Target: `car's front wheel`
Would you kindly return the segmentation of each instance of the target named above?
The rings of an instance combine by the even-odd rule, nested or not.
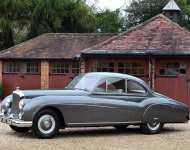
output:
[[[153,122],[149,122],[141,125],[141,129],[143,133],[148,134],[155,134],[159,133],[162,129],[163,127],[163,123],[158,122],[160,121],[155,121]]]
[[[25,133],[29,131],[30,129],[31,128],[22,127],[18,127],[10,125],[10,128],[15,131],[19,133]]]
[[[47,139],[51,138],[57,135],[59,130],[60,125],[59,116],[57,113],[52,110],[46,109],[48,110],[44,110],[40,112],[36,115],[34,119],[32,128],[33,134],[40,138]]]

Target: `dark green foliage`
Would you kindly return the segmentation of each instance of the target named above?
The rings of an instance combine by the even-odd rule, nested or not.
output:
[[[122,20],[119,15],[119,10],[113,12],[107,10],[97,14],[97,10],[94,8],[87,5],[85,0],[1,0],[0,3],[0,49],[5,49],[24,41],[37,36],[44,33],[55,32],[61,32],[59,33],[66,32],[97,32],[97,28],[102,28],[102,32],[117,32],[122,26]]]
[[[93,13],[91,8],[87,5],[86,5],[85,1],[81,0],[35,0],[33,3],[32,7],[33,11],[32,15],[30,17],[30,21],[29,38],[36,36],[43,33],[52,32],[90,32],[94,31],[95,17]]]
[[[120,16],[120,10],[113,11],[107,10],[100,12],[96,14],[97,20],[97,21],[96,25],[98,29],[101,29],[101,31],[106,33],[107,32],[120,32],[123,30],[124,20],[125,19]]]
[[[127,27],[129,27],[134,26],[147,20],[158,14],[162,13],[162,10],[169,0],[133,0],[131,4],[126,10],[127,14],[127,22],[126,20]],[[176,0],[176,2],[182,10],[179,23],[180,25],[185,27],[190,30],[190,2],[187,0]]]
[[[188,0],[177,0],[177,2],[182,10],[181,17],[181,19],[179,23],[181,24],[179,25],[186,27],[189,31],[190,29],[190,1]]]
[[[113,11],[107,10],[102,11],[98,12],[96,8],[88,6],[85,0],[0,0],[0,50],[8,48],[14,45],[44,33],[53,32],[61,32],[59,33],[68,32],[78,32],[82,33],[87,32],[121,32],[130,27],[141,23],[162,12],[162,8],[167,4],[168,0],[133,0],[129,7],[126,10],[127,14],[125,18],[121,16],[120,10]],[[187,0],[176,0],[176,1],[183,11],[182,11],[180,20],[179,24],[189,29],[190,29],[190,2]]]
[[[127,14],[127,27],[129,27],[134,26],[143,22],[149,19],[158,14],[162,13],[162,10],[164,6],[165,6],[168,1],[166,0],[133,0],[131,4],[126,10]]]

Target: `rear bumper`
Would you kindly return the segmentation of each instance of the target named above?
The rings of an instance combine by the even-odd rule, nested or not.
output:
[[[32,127],[32,121],[25,121],[17,119],[12,118],[8,116],[4,116],[3,114],[0,114],[0,122],[10,125],[18,127]]]

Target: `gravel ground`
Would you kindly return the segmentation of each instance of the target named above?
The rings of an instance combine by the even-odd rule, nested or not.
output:
[[[162,133],[155,135],[145,135],[141,134],[139,128],[131,126],[125,131],[118,131],[111,127],[107,128],[92,128],[74,129],[70,129],[62,130],[57,138],[48,140],[42,140],[34,138],[31,133],[23,134],[18,134],[13,131],[6,125],[0,123],[0,150],[79,150],[83,149],[86,150],[166,150],[164,149],[171,150],[190,150],[190,124],[178,124],[166,125]]]

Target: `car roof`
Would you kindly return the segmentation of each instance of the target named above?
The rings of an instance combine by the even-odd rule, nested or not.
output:
[[[150,92],[151,92],[151,91],[150,87],[146,84],[146,82],[139,78],[126,74],[119,73],[103,72],[93,72],[91,73],[86,73],[85,76],[94,76],[98,78],[99,79],[108,78],[112,78],[112,77],[125,79],[132,80],[137,82],[141,84]]]
[[[126,74],[117,73],[103,72],[91,72],[93,73],[88,73],[84,75],[87,76],[92,76],[101,77],[99,78],[103,77],[101,78],[108,77],[122,78],[125,79],[134,80],[142,83],[143,82],[144,84],[144,81],[136,77]]]

